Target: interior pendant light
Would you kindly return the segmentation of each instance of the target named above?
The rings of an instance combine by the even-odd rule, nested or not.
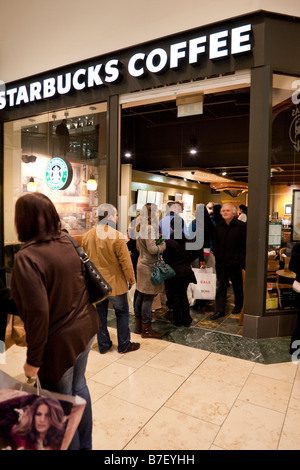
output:
[[[27,185],[27,191],[30,192],[35,192],[37,191],[37,187],[33,177],[30,177],[29,181]]]
[[[89,180],[87,182],[87,189],[90,191],[95,191],[97,188],[97,183],[95,179],[93,174],[91,174]]]

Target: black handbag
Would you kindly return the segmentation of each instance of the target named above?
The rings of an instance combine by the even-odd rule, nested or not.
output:
[[[96,303],[104,300],[111,294],[112,290],[111,286],[107,283],[88,256],[79,245],[69,234],[65,232],[68,237],[72,243],[80,257],[84,267],[84,271],[85,279],[87,287],[89,293],[90,303]]]
[[[159,254],[159,249],[158,247],[157,256],[157,260],[154,265],[151,273],[150,280],[153,285],[157,286],[161,284],[166,280],[176,275],[176,273],[172,267],[166,263],[164,262],[163,258]]]

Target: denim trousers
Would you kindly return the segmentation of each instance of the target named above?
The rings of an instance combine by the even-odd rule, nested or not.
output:
[[[52,391],[67,395],[78,395],[86,401],[86,406],[80,422],[75,434],[69,446],[69,450],[92,450],[92,413],[91,400],[85,377],[85,373],[89,352],[94,340],[94,336],[90,341],[84,352],[79,355],[74,366],[67,370]]]
[[[152,304],[155,297],[155,295],[138,292],[135,302],[134,306],[135,316],[141,319],[143,324],[150,323],[152,319]]]
[[[111,344],[110,336],[107,327],[107,318],[109,301],[110,301],[115,311],[117,322],[118,351],[121,353],[125,352],[129,346],[130,342],[129,315],[129,308],[127,296],[127,293],[119,295],[110,296],[103,301],[96,304],[96,307],[101,323],[97,336],[99,351],[102,353],[106,351],[110,348]]]

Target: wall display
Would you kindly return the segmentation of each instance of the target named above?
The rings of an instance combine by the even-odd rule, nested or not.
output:
[[[271,246],[281,246],[282,232],[282,223],[278,222],[270,222],[269,225],[269,236],[268,245]]]
[[[292,215],[292,240],[295,241],[299,241],[300,239],[300,190],[294,190],[293,193]]]
[[[192,212],[193,208],[193,204],[194,196],[192,195],[187,194],[183,194],[183,196],[182,200],[184,204],[184,211],[187,212]]]
[[[139,189],[137,192],[137,200],[136,209],[137,211],[141,210],[143,206],[147,203],[147,192],[148,191]]]
[[[284,215],[291,215],[292,213],[292,203],[284,203]]]
[[[157,205],[159,210],[162,210],[163,208],[164,193],[163,192],[148,190],[150,191],[139,189],[137,191],[137,195],[136,210],[139,211],[141,210],[143,206],[147,203],[152,203]]]

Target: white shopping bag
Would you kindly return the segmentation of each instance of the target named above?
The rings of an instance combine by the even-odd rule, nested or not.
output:
[[[217,274],[213,273],[213,268],[192,268],[194,272],[197,282],[197,284],[191,284],[192,293],[193,299],[211,300],[215,300],[216,290],[216,275]]]

